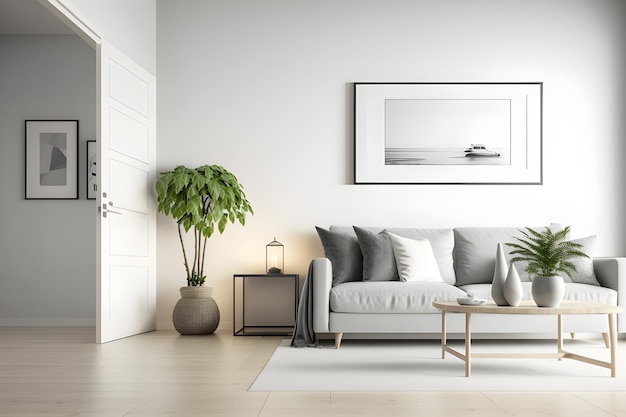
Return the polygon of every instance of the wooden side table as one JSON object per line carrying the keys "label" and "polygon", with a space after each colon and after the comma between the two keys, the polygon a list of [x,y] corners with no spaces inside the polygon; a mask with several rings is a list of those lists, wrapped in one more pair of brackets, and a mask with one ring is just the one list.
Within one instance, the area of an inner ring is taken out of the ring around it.
{"label": "wooden side table", "polygon": [[[291,335],[296,321],[299,297],[299,274],[233,274],[233,336],[282,335]],[[270,316],[265,318],[259,316]]]}

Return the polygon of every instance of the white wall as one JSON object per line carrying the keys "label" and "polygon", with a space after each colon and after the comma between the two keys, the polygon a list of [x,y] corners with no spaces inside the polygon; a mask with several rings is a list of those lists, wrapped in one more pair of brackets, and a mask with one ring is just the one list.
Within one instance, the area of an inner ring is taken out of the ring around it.
{"label": "white wall", "polygon": [[[0,231],[0,325],[95,325],[95,201],[86,199],[85,171],[86,139],[95,139],[95,52],[76,36],[0,36],[0,179]],[[79,119],[79,200],[24,200],[24,122],[28,119]]]}
{"label": "white wall", "polygon": [[57,0],[72,11],[103,39],[107,41],[153,74],[156,74],[156,0]]}
{"label": "white wall", "polygon": [[[244,228],[230,225],[224,235],[210,240],[209,277],[226,326],[232,318],[232,273],[263,272],[265,246],[274,236],[286,245],[286,271],[305,274],[310,259],[323,253],[313,226],[334,224],[357,225],[444,227],[477,225],[520,226],[559,222],[572,226],[575,236],[598,233],[598,255],[626,255],[623,188],[626,127],[622,120],[626,104],[625,28],[626,2],[618,0],[475,0],[327,0],[319,1],[245,0],[235,1],[157,1],[159,169],[164,170],[179,164],[195,166],[207,163],[221,164],[236,174],[245,187],[256,213]],[[353,143],[352,83],[358,81],[468,81],[473,82],[544,81],[543,185],[352,185]],[[159,216],[158,327],[171,327],[171,310],[178,297],[177,288],[184,284],[181,258],[173,220]]]}

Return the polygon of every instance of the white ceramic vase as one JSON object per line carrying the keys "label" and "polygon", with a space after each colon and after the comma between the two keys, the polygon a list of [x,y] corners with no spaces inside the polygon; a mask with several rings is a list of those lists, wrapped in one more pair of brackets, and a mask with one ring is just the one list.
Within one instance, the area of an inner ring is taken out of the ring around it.
{"label": "white ceramic vase", "polygon": [[538,276],[533,278],[532,283],[532,295],[535,302],[539,307],[558,307],[560,304],[563,298],[565,290],[564,281],[562,277],[558,276]]}
{"label": "white ceramic vase", "polygon": [[495,266],[494,274],[492,280],[491,295],[495,303],[499,306],[505,306],[509,304],[504,296],[504,285],[507,275],[507,262],[505,257],[503,245],[498,242],[497,248]]}
{"label": "white ceramic vase", "polygon": [[510,267],[505,281],[503,290],[504,296],[507,301],[509,305],[515,307],[519,305],[523,297],[523,287],[518,273],[514,265],[511,265]]}

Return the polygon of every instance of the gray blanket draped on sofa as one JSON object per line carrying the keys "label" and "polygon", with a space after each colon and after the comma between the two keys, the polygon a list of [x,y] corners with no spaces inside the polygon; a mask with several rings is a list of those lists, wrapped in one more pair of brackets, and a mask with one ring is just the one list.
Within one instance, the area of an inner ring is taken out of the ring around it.
{"label": "gray blanket draped on sofa", "polygon": [[302,290],[296,320],[290,345],[293,347],[321,347],[316,334],[313,329],[313,281],[312,277],[313,273],[313,262],[311,262]]}

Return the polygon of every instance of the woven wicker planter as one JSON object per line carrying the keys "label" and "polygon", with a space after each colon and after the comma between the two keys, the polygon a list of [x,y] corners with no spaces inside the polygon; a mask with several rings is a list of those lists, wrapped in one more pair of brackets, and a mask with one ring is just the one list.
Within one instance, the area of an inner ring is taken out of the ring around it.
{"label": "woven wicker planter", "polygon": [[180,287],[181,298],[175,305],[172,316],[175,329],[182,335],[188,335],[211,334],[217,329],[220,319],[220,315],[218,307],[215,301],[212,297],[212,288],[201,286]]}

